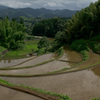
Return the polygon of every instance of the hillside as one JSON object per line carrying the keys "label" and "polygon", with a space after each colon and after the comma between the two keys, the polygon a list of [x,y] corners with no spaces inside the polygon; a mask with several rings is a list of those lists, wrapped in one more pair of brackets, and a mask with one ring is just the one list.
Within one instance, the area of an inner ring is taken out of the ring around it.
{"label": "hillside", "polygon": [[0,9],[3,9],[1,10],[5,9],[9,8],[9,7],[1,5],[0,4]]}
{"label": "hillside", "polygon": [[11,18],[20,17],[18,16],[32,17],[42,17],[46,18],[59,17],[72,17],[72,14],[73,16],[76,12],[77,11],[67,10],[68,9],[62,10],[51,10],[43,8],[38,9],[26,8],[18,8],[20,9],[9,8],[5,6],[0,5],[0,16],[3,17],[9,16]]}

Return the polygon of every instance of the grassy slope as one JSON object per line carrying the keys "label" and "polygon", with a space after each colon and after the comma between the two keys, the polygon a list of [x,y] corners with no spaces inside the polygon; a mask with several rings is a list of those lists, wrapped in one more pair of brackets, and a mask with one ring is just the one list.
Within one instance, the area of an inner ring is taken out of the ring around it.
{"label": "grassy slope", "polygon": [[5,47],[0,46],[0,53],[1,53],[7,49],[5,48],[3,48]]}
{"label": "grassy slope", "polygon": [[28,56],[28,54],[33,52],[37,50],[38,48],[37,49],[37,44],[39,40],[33,40],[31,41],[25,41],[25,45],[23,49],[23,50],[10,51],[6,54],[4,58],[19,58],[26,57],[27,54]]}

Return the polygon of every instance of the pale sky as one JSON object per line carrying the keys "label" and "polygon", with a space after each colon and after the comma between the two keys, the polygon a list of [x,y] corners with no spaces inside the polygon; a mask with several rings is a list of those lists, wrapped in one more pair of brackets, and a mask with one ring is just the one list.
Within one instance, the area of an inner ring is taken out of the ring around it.
{"label": "pale sky", "polygon": [[8,6],[14,8],[23,8],[27,7],[36,8],[40,8],[55,9],[68,9],[75,10],[79,10],[86,7],[87,6],[92,2],[99,1],[97,0],[0,0],[0,5],[3,5]]}

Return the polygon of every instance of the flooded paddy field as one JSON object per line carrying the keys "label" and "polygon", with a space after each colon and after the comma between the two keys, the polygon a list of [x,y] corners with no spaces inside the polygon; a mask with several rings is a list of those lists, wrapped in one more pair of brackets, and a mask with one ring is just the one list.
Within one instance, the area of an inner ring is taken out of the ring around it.
{"label": "flooded paddy field", "polygon": [[42,99],[41,99],[32,95],[25,93],[15,90],[11,89],[1,86],[0,87],[0,92],[1,90],[0,95],[0,100],[44,100]]}
{"label": "flooded paddy field", "polygon": [[[91,100],[96,97],[96,98],[100,97],[100,66],[96,66],[98,67],[93,67],[90,69],[80,71],[76,72],[67,73],[56,75],[49,76],[33,77],[24,78],[0,77],[3,79],[10,82],[10,83],[18,85],[24,85],[41,89],[43,90],[52,92],[62,94],[68,95],[73,100]],[[66,51],[62,58],[59,59],[52,62],[32,68],[16,70],[9,70],[8,73],[11,74],[27,74],[38,73],[51,71],[58,70],[62,68],[69,67],[81,62],[82,60],[82,56],[76,52],[68,50],[66,50]],[[92,53],[89,53],[90,57],[90,59],[89,59],[79,67],[78,68],[85,66],[89,66],[95,63],[100,61],[100,56],[96,54]],[[33,63],[32,62],[30,63],[28,61],[28,65],[31,64],[34,64],[37,61],[34,58]],[[44,58],[42,55],[41,59],[45,59],[46,59],[44,54]],[[52,59],[52,56],[49,56],[49,59]],[[22,66],[25,66],[27,65],[27,62],[26,61],[25,65]],[[0,72],[5,73],[7,72],[0,71]],[[38,62],[38,58],[36,58],[37,60]],[[41,60],[43,61],[45,60]],[[36,100],[38,100],[37,98]],[[35,60],[35,62],[34,61]]]}
{"label": "flooded paddy field", "polygon": [[[54,71],[59,70],[63,68],[70,68],[70,66],[68,62],[63,62],[63,60],[67,60],[66,55],[65,53],[59,60],[57,60],[41,65],[36,67],[24,69],[10,70],[0,70],[0,74],[8,74],[17,75],[21,75],[26,74],[24,75],[28,74],[26,75],[31,74],[35,74],[46,73]],[[34,59],[30,61],[28,61],[28,63],[31,62],[32,63],[33,61],[33,65],[36,60]]]}
{"label": "flooded paddy field", "polygon": [[83,71],[82,71],[71,73],[64,74],[52,76],[39,77],[23,78],[8,78],[2,77],[2,79],[6,80],[14,84],[21,84],[26,85],[37,88],[44,89],[42,90],[53,92],[62,94],[66,94],[72,98],[72,100],[90,100],[95,97],[100,97],[100,77],[97,76],[93,71],[89,70],[85,70]]}
{"label": "flooded paddy field", "polygon": [[9,60],[5,59],[7,60],[2,60],[1,58],[0,62],[0,68],[12,67],[25,62],[26,61],[31,60],[29,59],[33,59],[37,56],[33,56],[31,57],[20,59],[7,59]]}

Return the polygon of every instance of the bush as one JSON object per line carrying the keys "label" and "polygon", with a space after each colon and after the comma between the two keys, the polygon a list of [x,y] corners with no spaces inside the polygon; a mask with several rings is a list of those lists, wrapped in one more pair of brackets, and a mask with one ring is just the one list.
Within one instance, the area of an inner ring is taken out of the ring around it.
{"label": "bush", "polygon": [[100,43],[94,45],[95,49],[95,52],[100,54]]}
{"label": "bush", "polygon": [[80,40],[76,40],[72,42],[71,47],[73,50],[80,52],[85,50],[89,51],[89,49],[87,44],[85,40],[81,39]]}
{"label": "bush", "polygon": [[84,62],[85,61],[89,58],[88,52],[86,50],[79,52],[82,54],[83,58]]}
{"label": "bush", "polygon": [[89,40],[89,44],[90,46],[93,51],[94,52],[100,54],[100,43],[90,42]]}
{"label": "bush", "polygon": [[6,50],[7,49],[1,46],[0,47],[0,53]]}
{"label": "bush", "polygon": [[48,48],[48,47],[50,44],[50,42],[47,37],[44,36],[38,43],[38,47],[39,49],[44,48],[42,47]]}
{"label": "bush", "polygon": [[90,39],[90,41],[93,41],[100,42],[100,35],[99,35],[97,36],[96,36]]}
{"label": "bush", "polygon": [[42,55],[46,53],[45,48],[42,48],[37,51],[37,55]]}

